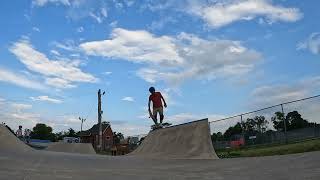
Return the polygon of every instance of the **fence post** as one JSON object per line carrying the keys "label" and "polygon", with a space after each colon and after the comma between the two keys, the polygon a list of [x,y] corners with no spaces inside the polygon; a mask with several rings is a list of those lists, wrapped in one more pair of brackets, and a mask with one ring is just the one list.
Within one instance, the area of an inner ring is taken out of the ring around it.
{"label": "fence post", "polygon": [[287,127],[286,123],[286,119],[284,111],[283,104],[281,104],[281,107],[282,113],[284,117],[283,116],[284,128],[285,142],[286,144],[287,142],[287,129],[286,125]]}

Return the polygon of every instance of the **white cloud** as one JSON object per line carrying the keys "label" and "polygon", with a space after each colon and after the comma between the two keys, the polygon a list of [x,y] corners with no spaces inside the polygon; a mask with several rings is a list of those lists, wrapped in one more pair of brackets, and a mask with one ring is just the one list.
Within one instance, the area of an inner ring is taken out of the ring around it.
{"label": "white cloud", "polygon": [[70,84],[70,81],[60,78],[46,78],[45,81],[46,84],[60,89],[65,89],[78,87],[76,85],[72,84]]}
{"label": "white cloud", "polygon": [[124,101],[134,102],[135,101],[133,97],[130,97],[128,96],[121,99]]}
{"label": "white cloud", "polygon": [[118,21],[113,21],[108,25],[112,28],[116,28],[118,25]]}
{"label": "white cloud", "polygon": [[122,59],[126,59],[135,62],[142,62],[162,64],[174,64],[181,63],[182,60],[177,53],[176,50],[175,44],[173,43],[173,39],[167,36],[156,37],[152,34],[146,31],[130,31],[125,29],[119,28],[115,28],[112,32],[110,39],[106,40],[89,42],[83,43],[79,46],[89,55],[102,56],[115,59],[119,58]]}
{"label": "white cloud", "polygon": [[149,27],[152,30],[161,30],[161,29],[169,24],[175,23],[177,20],[172,17],[168,16],[170,17],[164,17],[161,19],[157,21],[153,21]]}
{"label": "white cloud", "polygon": [[68,0],[33,0],[32,3],[34,6],[40,6],[38,7],[44,6],[50,3],[60,4],[68,6],[70,5],[70,1]]}
{"label": "white cloud", "polygon": [[[268,85],[256,88],[252,93],[250,99],[252,99],[249,104],[249,106],[257,109],[292,101],[305,98],[312,96],[317,95],[320,89],[320,77],[318,76],[313,77],[303,78],[293,83]],[[316,108],[320,106],[319,100],[319,96],[318,98],[287,104],[284,105],[284,109],[286,113],[291,111],[296,110],[301,113],[303,117],[313,122],[315,121],[320,122],[318,117],[320,116],[319,112],[320,111]],[[261,112],[256,113],[262,115],[271,117],[275,111],[281,111],[280,105],[277,107]]]}
{"label": "white cloud", "polygon": [[113,131],[120,132],[124,134],[126,136],[131,136],[143,134],[147,134],[151,129],[150,125],[142,124],[133,124],[128,122],[124,122],[120,124],[114,123],[113,124],[111,120],[111,126]]}
{"label": "white cloud", "polygon": [[113,73],[110,71],[107,71],[102,73],[105,75],[111,75]]}
{"label": "white cloud", "polygon": [[83,33],[84,29],[82,26],[77,28],[77,32],[81,33],[82,31]]}
{"label": "white cloud", "polygon": [[102,56],[110,58],[126,60],[138,63],[145,63],[150,66],[142,68],[136,74],[148,82],[153,83],[160,81],[166,81],[172,84],[176,84],[185,80],[194,78],[199,79],[211,80],[216,78],[237,76],[248,73],[253,69],[256,62],[261,59],[261,55],[254,50],[246,48],[238,41],[214,39],[210,40],[203,39],[191,34],[181,33],[176,37],[162,36],[158,37],[146,31],[131,31],[119,28],[113,30],[110,40],[87,42],[79,45],[88,55]]}
{"label": "white cloud", "polygon": [[9,83],[17,85],[23,87],[33,89],[42,90],[46,89],[46,87],[40,83],[36,81],[30,79],[25,76],[26,75],[16,73],[6,69],[0,67],[0,81]]}
{"label": "white cloud", "polygon": [[152,84],[160,80],[168,81],[171,84],[177,84],[185,80],[192,79],[197,79],[212,80],[218,78],[235,77],[252,71],[256,62],[262,58],[260,54],[254,50],[244,47],[240,42],[236,41],[215,39],[216,40],[205,40],[191,34],[181,33],[176,39],[177,47],[180,57],[184,59],[184,63],[176,69],[169,71],[163,71],[163,68],[142,68],[136,74]]}
{"label": "white cloud", "polygon": [[59,104],[63,102],[62,100],[48,97],[49,96],[39,96],[37,97],[30,97],[31,100],[36,101],[44,101],[52,103]]}
{"label": "white cloud", "polygon": [[312,33],[308,38],[308,39],[303,42],[299,43],[297,46],[297,50],[306,49],[308,49],[311,53],[316,54],[320,54],[320,33],[318,32],[314,32],[316,33]]}
{"label": "white cloud", "polygon": [[107,9],[103,7],[102,9],[101,7],[101,15],[105,17],[107,17],[108,16],[107,11]]}
{"label": "white cloud", "polygon": [[64,43],[56,42],[51,43],[58,48],[68,51],[74,52],[72,51],[78,51],[78,47],[75,46],[75,42],[72,40],[65,40],[67,41],[62,42]]}
{"label": "white cloud", "polygon": [[97,21],[98,23],[102,23],[103,19],[102,20],[101,16],[97,15],[92,12],[90,12],[89,15],[91,17]]}
{"label": "white cloud", "polygon": [[50,53],[57,56],[61,56],[61,55],[58,51],[54,50],[51,50]]}
{"label": "white cloud", "polygon": [[40,32],[40,29],[36,27],[33,27],[32,30],[35,31]]}
{"label": "white cloud", "polygon": [[16,102],[2,101],[3,106],[1,106],[0,111],[0,119],[13,129],[17,129],[19,125],[22,125],[24,129],[25,128],[29,128],[31,129],[40,119],[40,115],[36,113],[31,112],[30,110],[32,109],[32,105],[23,103]]}
{"label": "white cloud", "polygon": [[232,23],[237,21],[246,20],[252,20],[258,17],[263,18],[268,22],[271,23],[279,21],[290,22],[294,22],[302,18],[302,14],[299,9],[295,8],[289,8],[278,5],[274,5],[271,1],[267,0],[243,0],[235,1],[237,0],[225,1],[219,0],[211,4],[195,2],[190,4],[190,9],[189,9],[191,13],[201,17],[203,19],[213,28],[218,28]]}
{"label": "white cloud", "polygon": [[28,40],[21,40],[15,43],[14,43],[10,50],[13,54],[15,54],[19,61],[22,63],[30,70],[45,76],[47,80],[46,81],[48,85],[54,86],[58,88],[63,88],[62,83],[65,87],[69,88],[75,85],[71,83],[78,82],[84,82],[93,83],[99,80],[92,75],[88,73],[83,72],[79,67],[79,61],[55,60],[51,60],[44,54],[34,49]]}
{"label": "white cloud", "polygon": [[11,107],[19,111],[29,109],[33,108],[32,107],[32,105],[28,104],[16,103],[12,103],[9,105],[13,106]]}
{"label": "white cloud", "polygon": [[221,119],[226,117],[224,115],[208,114],[203,114],[185,113],[178,113],[180,114],[175,114],[170,116],[164,117],[166,118],[164,119],[170,123],[175,124],[179,124],[193,121],[203,119],[208,118],[209,122],[210,121]]}
{"label": "white cloud", "polygon": [[251,95],[253,100],[251,103],[254,107],[258,107],[261,108],[267,106],[274,105],[294,100],[303,98],[314,95],[314,93],[318,92],[320,89],[320,79],[319,75],[314,77],[304,78],[296,81],[295,83],[289,84],[290,83],[284,84],[278,84],[261,86],[254,89]]}

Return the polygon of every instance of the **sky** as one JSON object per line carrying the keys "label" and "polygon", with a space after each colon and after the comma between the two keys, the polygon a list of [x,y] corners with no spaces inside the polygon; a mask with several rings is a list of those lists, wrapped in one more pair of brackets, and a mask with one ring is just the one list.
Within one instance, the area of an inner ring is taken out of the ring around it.
{"label": "sky", "polygon": [[[143,0],[11,0],[0,1],[0,119],[15,130],[19,124],[26,128],[31,128],[37,123],[44,123],[52,127],[55,132],[70,129],[81,130],[79,117],[86,118],[84,129],[90,128],[97,120],[97,89],[105,91],[102,100],[103,120],[111,122],[112,130],[129,135],[148,133],[152,122],[146,113],[150,86],[154,86],[166,99],[168,106],[165,110],[165,120],[174,124],[205,118],[211,121],[283,102],[320,94],[320,22],[318,22],[320,2],[315,0],[305,1],[293,0]],[[318,121],[319,100],[301,105],[307,114],[309,120]],[[221,126],[228,127],[228,121]]]}

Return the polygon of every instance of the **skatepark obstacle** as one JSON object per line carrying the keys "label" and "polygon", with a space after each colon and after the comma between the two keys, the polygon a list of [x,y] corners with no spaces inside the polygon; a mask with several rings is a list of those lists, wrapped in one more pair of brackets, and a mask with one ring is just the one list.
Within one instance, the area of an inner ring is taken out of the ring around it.
{"label": "skatepark obstacle", "polygon": [[26,152],[34,150],[19,139],[11,132],[10,132],[6,126],[2,125],[0,125],[0,147],[1,151],[5,151],[12,152],[12,151],[17,152]]}
{"label": "skatepark obstacle", "polygon": [[94,149],[90,143],[71,143],[59,142],[55,142],[57,143],[52,143],[48,145],[48,146],[45,150],[49,151],[64,152],[71,153],[88,154],[96,154],[95,150]]}
{"label": "skatepark obstacle", "polygon": [[[208,123],[208,119],[199,120],[166,128],[151,131],[137,149],[128,155],[129,156],[166,159],[218,159],[213,147],[210,136],[210,132]],[[0,137],[1,151],[17,151],[21,152],[32,151],[33,149],[22,142],[15,136],[4,126],[0,126]],[[65,143],[59,142],[50,144],[46,149],[48,151],[52,151],[85,154],[96,154],[91,144],[77,143]]]}
{"label": "skatepark obstacle", "polygon": [[213,147],[211,140],[208,119],[199,120],[191,122],[166,128],[151,131],[143,141],[141,145],[136,148],[138,149],[127,155],[131,156],[148,157],[154,158],[169,159],[218,159]]}

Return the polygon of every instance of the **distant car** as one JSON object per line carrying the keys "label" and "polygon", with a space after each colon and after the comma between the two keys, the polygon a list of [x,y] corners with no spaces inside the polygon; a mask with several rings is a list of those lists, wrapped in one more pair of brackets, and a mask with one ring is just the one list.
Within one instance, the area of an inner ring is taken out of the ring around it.
{"label": "distant car", "polygon": [[231,148],[235,148],[240,147],[245,145],[245,141],[243,137],[239,135],[235,135],[234,137],[233,135],[232,141],[231,139],[230,144]]}
{"label": "distant car", "polygon": [[80,138],[76,137],[64,137],[63,140],[63,142],[68,143],[80,143]]}

